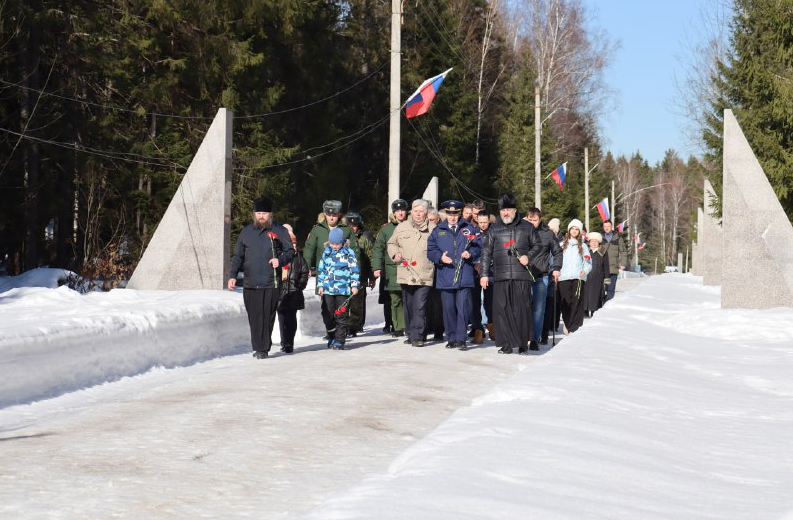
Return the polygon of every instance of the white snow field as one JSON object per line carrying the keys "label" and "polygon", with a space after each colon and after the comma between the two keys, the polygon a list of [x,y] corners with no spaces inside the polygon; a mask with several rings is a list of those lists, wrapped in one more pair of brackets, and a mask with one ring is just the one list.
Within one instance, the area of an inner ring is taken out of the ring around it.
{"label": "white snow field", "polygon": [[[629,291],[635,280],[619,280],[618,296],[574,334],[534,356],[497,356],[492,341],[467,352],[451,351],[436,343],[418,350],[378,333],[382,319],[375,292],[369,300],[369,333],[352,341],[348,351],[328,351],[319,338],[299,339],[295,353],[257,361],[250,356],[240,294],[227,292],[175,293],[116,291],[102,295],[75,296],[64,289],[18,288],[0,294],[0,403],[0,430],[0,519],[61,519],[303,518],[317,519],[585,519],[793,519],[793,345],[793,308],[758,311],[720,309],[718,288],[702,287],[701,278],[669,273],[651,278]],[[90,368],[59,386],[71,356]],[[141,335],[141,354],[135,342],[117,337]],[[8,386],[10,378],[25,385]]]}

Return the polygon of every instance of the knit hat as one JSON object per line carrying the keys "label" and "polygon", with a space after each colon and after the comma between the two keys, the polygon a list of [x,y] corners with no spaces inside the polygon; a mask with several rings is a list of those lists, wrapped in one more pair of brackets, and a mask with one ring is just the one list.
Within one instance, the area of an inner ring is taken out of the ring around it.
{"label": "knit hat", "polygon": [[343,232],[340,228],[337,227],[330,230],[329,235],[328,241],[332,244],[339,244],[343,243],[344,239]]}
{"label": "knit hat", "polygon": [[600,243],[603,243],[603,239],[602,235],[598,232],[592,232],[587,235],[588,240],[596,240]]}
{"label": "knit hat", "polygon": [[572,227],[576,227],[581,231],[582,231],[584,227],[582,222],[581,221],[577,219],[572,219],[574,220],[571,220],[567,227],[568,232]]}
{"label": "knit hat", "polygon": [[267,197],[263,197],[254,201],[254,212],[273,212],[273,200]]}
{"label": "knit hat", "polygon": [[560,219],[558,218],[552,218],[547,224],[548,227],[555,233],[559,233],[560,227]]}

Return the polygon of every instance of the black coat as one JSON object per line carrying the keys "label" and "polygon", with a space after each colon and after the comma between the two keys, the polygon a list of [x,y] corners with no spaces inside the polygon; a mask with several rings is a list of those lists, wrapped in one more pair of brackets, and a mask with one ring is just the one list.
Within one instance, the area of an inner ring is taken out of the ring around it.
{"label": "black coat", "polygon": [[301,252],[296,252],[289,266],[288,273],[288,277],[286,281],[282,279],[279,287],[280,291],[280,298],[278,306],[278,310],[300,310],[305,308],[305,303],[303,291],[307,285],[309,277],[309,268]]}
{"label": "black coat", "polygon": [[[229,279],[236,278],[241,269],[244,273],[244,279],[243,288],[250,289],[274,288],[274,276],[280,277],[280,269],[273,269],[269,261],[273,258],[278,258],[280,266],[291,262],[294,252],[290,237],[286,229],[279,224],[273,223],[271,228],[257,229],[252,223],[245,227],[239,234],[231,263]],[[278,237],[272,240],[268,235],[269,231],[275,233]]]}
{"label": "black coat", "polygon": [[601,308],[605,299],[605,291],[604,280],[608,278],[610,274],[609,263],[609,253],[601,254],[602,247],[595,252],[591,253],[592,269],[588,274],[584,287],[584,311],[594,312]]}
{"label": "black coat", "polygon": [[[536,257],[531,257],[531,264],[532,272],[536,278],[544,275],[553,271],[560,271],[562,266],[563,253],[556,235],[544,222],[541,222],[537,231],[542,244],[542,248],[540,254]],[[551,256],[553,260],[551,263]]]}
{"label": "black coat", "polygon": [[522,265],[509,248],[504,245],[514,239],[517,251],[522,255],[527,255],[532,263],[541,255],[542,243],[537,231],[532,224],[516,215],[515,221],[510,224],[506,224],[500,219],[488,229],[488,238],[483,248],[481,258],[482,272],[487,272],[492,263],[493,278],[495,282],[511,280],[532,281],[531,275],[528,270]]}

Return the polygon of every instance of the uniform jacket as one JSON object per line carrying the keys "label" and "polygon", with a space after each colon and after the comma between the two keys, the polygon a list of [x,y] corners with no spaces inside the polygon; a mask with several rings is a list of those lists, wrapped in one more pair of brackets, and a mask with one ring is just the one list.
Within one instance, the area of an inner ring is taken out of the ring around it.
{"label": "uniform jacket", "polygon": [[[456,289],[475,286],[475,271],[473,266],[479,259],[481,252],[481,247],[476,238],[478,229],[470,223],[462,220],[458,223],[456,232],[452,232],[448,222],[444,221],[434,228],[428,239],[427,250],[427,258],[434,263],[436,272],[435,279],[435,288],[440,289]],[[458,281],[454,284],[454,275],[462,254],[466,250],[472,255],[469,259],[463,260]],[[441,259],[445,251],[453,261],[451,264],[444,264]]]}
{"label": "uniform jacket", "polygon": [[488,268],[492,268],[493,280],[497,282],[510,280],[531,281],[531,276],[528,270],[522,265],[509,248],[504,245],[514,239],[516,248],[521,255],[528,255],[531,265],[540,254],[542,246],[541,240],[534,226],[516,215],[515,221],[510,224],[506,224],[500,219],[489,228],[487,241],[482,251],[481,263],[483,273]]}
{"label": "uniform jacket", "polygon": [[[273,258],[278,258],[280,266],[291,262],[294,254],[294,250],[287,230],[279,224],[273,222],[270,228],[258,229],[252,224],[247,225],[239,234],[231,262],[229,278],[236,278],[241,269],[244,273],[244,279],[243,288],[250,289],[275,288],[274,276],[280,277],[281,269],[274,270],[269,261]],[[271,232],[275,233],[278,237],[272,240],[267,234]]]}
{"label": "uniform jacket", "polygon": [[388,291],[400,291],[401,287],[397,281],[397,269],[396,265],[388,254],[387,249],[387,242],[391,237],[398,223],[392,220],[382,226],[377,235],[374,248],[372,264],[373,270],[381,270],[381,282]]}
{"label": "uniform jacket", "polygon": [[374,279],[373,272],[374,271],[372,262],[374,253],[375,239],[371,233],[367,229],[362,229],[356,236],[357,241],[360,253],[357,257],[359,264],[361,286],[367,285],[370,279]]}
{"label": "uniform jacket", "polygon": [[317,288],[323,288],[323,294],[330,295],[351,295],[351,289],[358,289],[360,285],[359,267],[355,253],[349,248],[345,246],[336,251],[329,246],[325,246],[317,271]]}
{"label": "uniform jacket", "polygon": [[[591,254],[588,246],[584,241],[582,244],[583,255],[579,253],[578,246],[576,241],[570,241],[565,249],[563,247],[563,263],[560,276],[559,281],[572,280],[586,280],[588,275],[592,268]],[[580,276],[580,271],[584,271],[584,277]]]}
{"label": "uniform jacket", "polygon": [[308,266],[303,257],[302,253],[296,252],[286,272],[286,281],[282,273],[281,282],[279,286],[280,292],[280,298],[278,306],[278,310],[299,310],[305,308],[305,304],[303,290],[306,288],[309,277],[309,271]]}
{"label": "uniform jacket", "polygon": [[[319,262],[325,246],[327,245],[330,229],[326,221],[322,220],[313,226],[306,241],[304,249],[304,258],[312,271],[316,271]],[[343,232],[344,239],[349,241],[347,245],[355,254],[357,258],[360,254],[356,236],[347,225],[339,220],[338,226]]]}
{"label": "uniform jacket", "polygon": [[531,259],[532,274],[536,277],[540,277],[553,271],[560,271],[562,266],[562,252],[555,233],[542,221],[537,229],[542,245],[542,249],[538,256]]}
{"label": "uniform jacket", "polygon": [[414,226],[410,217],[405,221],[398,224],[387,244],[388,256],[392,258],[400,252],[404,261],[397,265],[397,282],[401,284],[429,286],[433,286],[434,265],[427,257],[427,244],[429,236],[435,226],[426,219],[420,226]]}
{"label": "uniform jacket", "polygon": [[627,247],[626,242],[615,229],[612,233],[610,242],[606,237],[606,233],[602,233],[603,237],[603,242],[601,245],[601,249],[603,249],[605,254],[608,254],[610,272],[614,274],[619,273],[619,266],[627,266]]}

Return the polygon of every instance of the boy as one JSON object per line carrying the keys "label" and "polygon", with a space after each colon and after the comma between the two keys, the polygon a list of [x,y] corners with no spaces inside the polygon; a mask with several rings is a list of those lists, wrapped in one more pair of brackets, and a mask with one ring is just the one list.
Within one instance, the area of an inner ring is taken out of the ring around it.
{"label": "boy", "polygon": [[328,347],[337,350],[343,350],[346,338],[349,314],[349,301],[351,296],[357,294],[360,281],[358,263],[354,252],[346,245],[342,230],[334,227],[329,234],[328,243],[323,252],[317,271],[317,290],[328,310],[332,312],[336,324],[335,333],[328,341]]}

